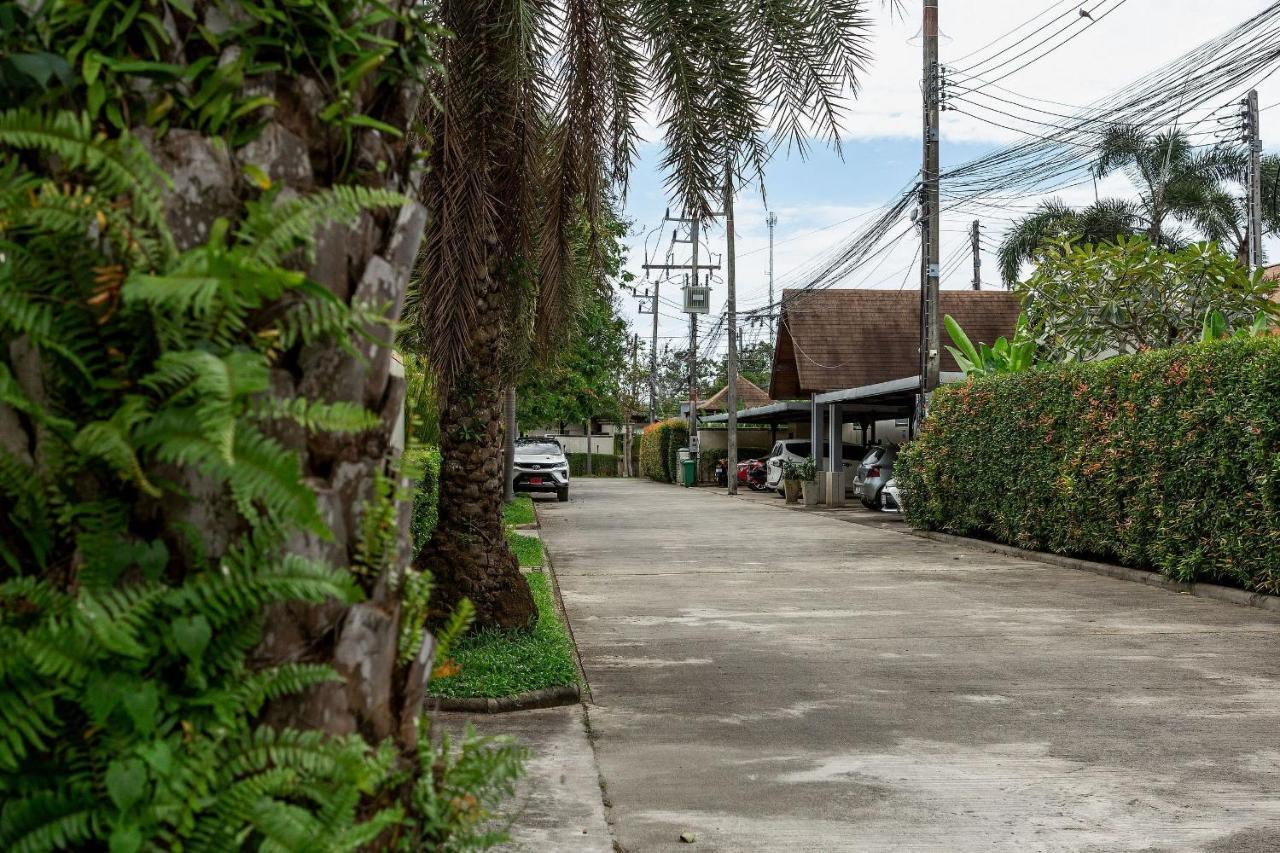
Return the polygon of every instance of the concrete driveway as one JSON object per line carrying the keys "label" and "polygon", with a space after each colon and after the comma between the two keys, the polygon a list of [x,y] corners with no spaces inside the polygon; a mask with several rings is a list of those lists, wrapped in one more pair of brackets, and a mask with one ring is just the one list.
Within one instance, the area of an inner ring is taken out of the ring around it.
{"label": "concrete driveway", "polygon": [[640,480],[577,480],[569,504],[539,503],[543,535],[556,571],[592,693],[589,714],[610,828],[622,850],[819,851],[1280,851],[1280,619],[1263,611],[1190,597],[1119,580],[935,543],[885,528]]}

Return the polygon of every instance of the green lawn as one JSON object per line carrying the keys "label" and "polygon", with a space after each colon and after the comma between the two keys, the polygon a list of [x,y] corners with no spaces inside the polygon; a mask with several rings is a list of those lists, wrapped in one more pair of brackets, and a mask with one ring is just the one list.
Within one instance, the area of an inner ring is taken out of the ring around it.
{"label": "green lawn", "polygon": [[519,532],[508,529],[507,534],[508,542],[515,553],[522,568],[541,568],[544,563],[542,543],[539,538],[520,534]]}
{"label": "green lawn", "polygon": [[505,505],[503,512],[503,519],[505,523],[512,526],[537,523],[531,496],[524,494],[520,494],[515,497],[514,501]]}
{"label": "green lawn", "polygon": [[498,698],[550,687],[574,685],[579,682],[569,634],[556,609],[548,577],[541,572],[531,572],[527,576],[539,614],[538,623],[532,631],[505,631],[494,629],[479,631],[463,638],[454,649],[453,659],[461,668],[460,673],[451,677],[432,679],[429,686],[429,695],[454,698]]}

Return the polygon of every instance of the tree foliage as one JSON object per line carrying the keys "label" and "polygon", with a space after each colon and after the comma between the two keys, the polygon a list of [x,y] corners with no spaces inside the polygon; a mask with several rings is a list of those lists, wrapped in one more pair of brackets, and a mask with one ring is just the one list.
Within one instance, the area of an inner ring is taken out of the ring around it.
{"label": "tree foliage", "polygon": [[626,322],[618,315],[614,298],[598,294],[592,296],[567,331],[565,350],[546,363],[534,363],[527,369],[517,392],[517,420],[527,428],[564,423],[579,423],[598,416],[618,422],[622,419],[623,374],[629,364],[629,336]]}
{"label": "tree foliage", "polygon": [[1206,311],[1219,311],[1229,325],[1251,324],[1259,312],[1274,318],[1277,307],[1270,299],[1272,284],[1263,280],[1260,271],[1251,275],[1239,262],[1212,243],[1195,244],[1176,252],[1155,248],[1142,236],[1098,245],[1080,244],[1070,240],[1051,241],[1038,253],[1036,270],[1019,288],[1034,337],[1049,358],[1056,360],[1082,360],[1167,347],[1199,340]]}
{"label": "tree foliage", "polygon": [[[1011,288],[1017,281],[1023,264],[1032,260],[1042,244],[1049,240],[1073,237],[1092,244],[1144,234],[1150,242],[1176,252],[1192,241],[1179,230],[1169,228],[1169,219],[1193,227],[1202,239],[1214,241],[1244,260],[1247,256],[1247,214],[1243,192],[1249,157],[1244,147],[1230,146],[1201,149],[1193,145],[1185,132],[1177,130],[1151,135],[1137,127],[1119,125],[1108,128],[1099,141],[1093,172],[1096,179],[1122,171],[1137,190],[1136,199],[1107,198],[1077,210],[1053,198],[1013,225],[1002,241],[998,254],[1002,280]],[[1280,156],[1264,158],[1263,187],[1275,187]],[[1277,230],[1276,200],[1264,197],[1264,229]]]}

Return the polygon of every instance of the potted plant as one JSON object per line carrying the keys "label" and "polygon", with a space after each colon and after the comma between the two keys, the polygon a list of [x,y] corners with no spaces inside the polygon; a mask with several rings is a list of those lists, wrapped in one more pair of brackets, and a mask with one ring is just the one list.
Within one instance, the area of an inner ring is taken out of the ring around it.
{"label": "potted plant", "polygon": [[787,504],[795,504],[799,502],[801,491],[801,482],[798,471],[798,464],[784,457],[780,462],[784,494]]}
{"label": "potted plant", "polygon": [[814,463],[811,457],[798,462],[787,459],[781,460],[782,473],[785,497],[788,504],[798,503],[801,495],[802,487],[807,499],[811,490],[814,495],[816,504],[816,489],[811,488],[814,477]]}
{"label": "potted plant", "polygon": [[803,500],[804,506],[816,506],[819,502],[820,491],[816,475],[816,463],[814,458],[811,456],[806,458],[797,465],[802,487]]}

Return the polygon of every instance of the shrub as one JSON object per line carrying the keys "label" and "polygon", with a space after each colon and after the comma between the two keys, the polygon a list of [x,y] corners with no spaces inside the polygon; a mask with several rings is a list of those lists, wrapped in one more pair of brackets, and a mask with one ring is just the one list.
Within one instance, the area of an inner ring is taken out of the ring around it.
{"label": "shrub", "polygon": [[937,392],[922,435],[901,453],[894,471],[904,492],[907,519],[913,526],[989,538],[1023,547],[1104,559],[1153,570],[1183,581],[1210,580],[1280,594],[1280,339],[1259,338],[1190,345],[1092,363],[1033,370],[1026,373],[972,380]]}
{"label": "shrub", "polygon": [[[607,454],[591,453],[592,467],[591,476],[602,476],[613,477],[618,475],[619,463],[619,457]],[[570,476],[587,476],[587,453],[571,453],[567,455],[570,467]]]}
{"label": "shrub", "polygon": [[640,440],[640,471],[641,475],[658,482],[672,483],[677,481],[679,474],[677,450],[687,444],[688,430],[687,423],[681,419],[673,418],[651,425],[644,430]]}
{"label": "shrub", "polygon": [[411,525],[411,530],[415,552],[421,549],[429,539],[436,525],[438,518],[439,480],[441,457],[439,448],[432,446],[411,448],[406,454],[411,476],[415,479]]}

